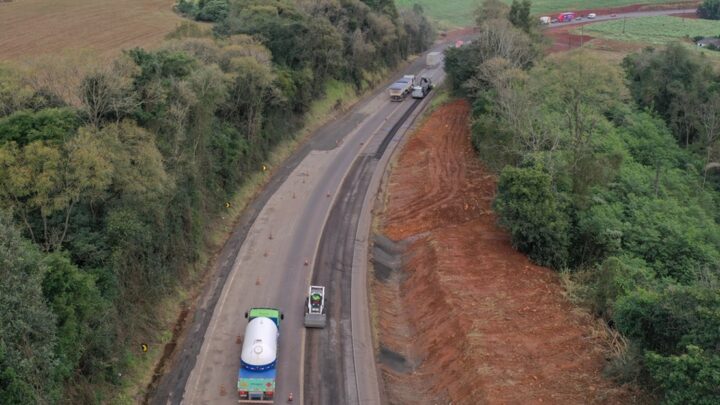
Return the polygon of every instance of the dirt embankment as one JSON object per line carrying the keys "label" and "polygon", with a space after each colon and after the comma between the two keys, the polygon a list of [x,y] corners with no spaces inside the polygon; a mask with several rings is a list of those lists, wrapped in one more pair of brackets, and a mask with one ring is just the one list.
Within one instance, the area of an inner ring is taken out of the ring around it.
{"label": "dirt embankment", "polygon": [[491,207],[497,179],[482,166],[472,150],[468,126],[469,108],[465,101],[457,101],[437,109],[403,147],[389,177],[384,211],[381,215],[379,231],[405,246],[403,270],[391,275],[376,275],[373,284],[373,298],[380,347],[381,367],[388,401],[393,404],[424,403],[482,404],[513,403],[517,404],[538,403],[632,403],[638,401],[629,389],[617,386],[600,376],[605,363],[605,336],[590,317],[578,310],[565,299],[557,273],[534,264],[512,248],[508,235],[498,227]]}

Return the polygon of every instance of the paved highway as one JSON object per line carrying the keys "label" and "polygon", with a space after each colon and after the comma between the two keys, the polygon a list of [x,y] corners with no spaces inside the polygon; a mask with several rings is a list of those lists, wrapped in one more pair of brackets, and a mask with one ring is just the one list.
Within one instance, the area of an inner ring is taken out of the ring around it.
{"label": "paved highway", "polygon": [[[408,98],[402,103],[391,103],[383,87],[340,118],[320,129],[275,175],[272,181],[250,208],[221,254],[208,289],[195,312],[194,319],[169,372],[162,378],[150,403],[217,404],[237,403],[236,385],[242,339],[246,323],[244,313],[252,306],[278,307],[284,311],[286,319],[281,323],[276,402],[285,402],[289,393],[294,393],[295,403],[330,404],[379,403],[378,383],[373,354],[365,289],[364,274],[357,275],[357,269],[365,270],[364,262],[356,267],[353,281],[353,262],[367,257],[355,241],[359,223],[367,236],[370,212],[360,215],[370,196],[367,191],[371,183],[377,190],[376,172],[381,173],[386,161],[384,152],[391,146],[392,136],[400,136],[426,103]],[[302,325],[304,297],[314,273],[313,281],[328,286],[329,322],[327,329],[306,331]],[[422,72],[439,83],[445,75],[440,67]],[[419,58],[405,73],[418,73],[423,67],[424,58]]]}
{"label": "paved highway", "polygon": [[[149,401],[154,404],[229,404],[237,402],[236,379],[245,324],[244,312],[252,306],[280,307],[285,313],[285,319],[281,325],[276,402],[284,402],[291,391],[297,404],[380,404],[379,384],[374,361],[366,294],[367,239],[370,221],[369,208],[391,149],[426,103],[408,99],[401,103],[391,103],[383,88],[356,105],[351,111],[320,129],[275,172],[270,182],[244,213],[237,228],[221,252],[186,333],[178,343],[179,348]],[[327,329],[306,331],[302,326],[304,297],[311,282],[328,286],[329,323]],[[694,10],[666,10],[662,11],[619,14],[615,18],[670,14]],[[423,71],[438,83],[445,77],[442,68]],[[405,73],[419,73],[423,68],[423,58],[419,58]],[[594,21],[614,18],[599,15]]]}

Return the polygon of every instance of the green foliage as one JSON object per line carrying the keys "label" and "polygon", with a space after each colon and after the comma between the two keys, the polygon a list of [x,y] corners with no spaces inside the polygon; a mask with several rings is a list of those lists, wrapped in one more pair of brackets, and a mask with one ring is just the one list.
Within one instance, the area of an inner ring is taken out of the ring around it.
{"label": "green foliage", "polygon": [[10,142],[14,142],[20,145],[26,145],[35,141],[48,141],[61,143],[71,137],[82,123],[74,110],[67,108],[51,108],[42,110],[38,112],[19,111],[0,119],[0,144]]}
{"label": "green foliage", "polygon": [[179,13],[198,21],[213,22],[217,22],[221,21],[227,17],[229,10],[229,5],[228,0],[201,0],[197,1],[193,0],[179,0],[175,7],[175,8]]}
{"label": "green foliage", "polygon": [[618,327],[623,333],[640,341],[645,348],[664,354],[677,354],[690,344],[713,350],[717,349],[720,320],[720,297],[717,293],[716,286],[695,283],[688,286],[670,285],[658,290],[639,290],[621,298],[617,303],[615,317]]}
{"label": "green foliage", "polygon": [[70,377],[76,369],[80,369],[87,375],[92,376],[104,371],[102,363],[109,359],[101,357],[110,353],[110,341],[102,338],[111,333],[107,317],[107,303],[102,299],[92,276],[83,272],[70,262],[66,255],[55,253],[46,257],[43,261],[48,270],[42,282],[43,295],[50,306],[57,320],[57,339],[56,353],[59,360],[55,370],[65,378]]}
{"label": "green foliage", "polygon": [[720,20],[720,0],[704,0],[702,4],[697,8],[697,13],[700,18],[714,20]]}
{"label": "green foliage", "polygon": [[[0,209],[7,209],[9,217],[0,217],[0,403],[53,403],[64,388],[68,403],[91,403],[106,400],[91,388],[120,384],[118,376],[126,365],[131,341],[147,336],[165,325],[154,325],[153,310],[198,261],[207,239],[208,224],[219,216],[224,204],[261,164],[276,144],[294,135],[304,122],[306,112],[327,90],[331,106],[371,84],[409,55],[421,52],[432,43],[434,34],[420,7],[399,14],[391,1],[310,2],[243,0],[178,1],[177,11],[199,20],[216,21],[214,33],[191,23],[182,25],[159,50],[128,50],[108,70],[95,70],[78,80],[78,109],[68,108],[49,91],[31,92],[18,73],[0,68]],[[21,241],[17,231],[9,225],[12,221],[35,246]]]}
{"label": "green foliage", "polygon": [[655,379],[665,392],[664,403],[671,404],[682,404],[707,405],[716,404],[720,395],[720,356],[717,352],[705,351],[693,344],[686,347],[687,352],[680,355],[663,356],[653,352],[648,352],[645,357],[647,365]]}
{"label": "green foliage", "polygon": [[550,176],[535,168],[516,168],[508,167],[502,171],[494,207],[500,217],[500,223],[510,231],[513,243],[520,251],[528,253],[533,260],[542,264],[560,268],[567,264],[568,248],[569,242],[567,236],[569,223],[552,189]]}
{"label": "green foliage", "polygon": [[473,105],[473,142],[483,158],[490,157],[492,167],[502,168],[495,204],[500,224],[510,231],[514,245],[536,262],[559,268],[570,267],[574,278],[583,283],[578,293],[596,315],[605,319],[631,340],[612,364],[608,372],[626,382],[649,376],[659,386],[667,403],[717,403],[718,353],[720,338],[720,295],[718,289],[720,254],[720,226],[716,208],[720,197],[718,183],[702,167],[717,160],[718,116],[716,107],[718,80],[711,66],[679,45],[630,56],[623,62],[636,104],[624,105],[626,91],[620,70],[582,52],[556,56],[528,65],[514,64],[506,58],[486,58],[480,45],[447,51],[447,73],[456,91],[466,93]]}
{"label": "green foliage", "polygon": [[529,34],[532,24],[530,15],[531,1],[529,0],[525,0],[519,1],[517,0],[513,0],[509,11],[508,18],[512,24],[516,27],[521,29]]}
{"label": "green foliage", "polygon": [[642,53],[630,55],[623,61],[632,94],[639,105],[653,109],[664,119],[678,140],[687,146],[698,138],[698,129],[695,120],[695,114],[702,104],[706,103],[713,88],[717,88],[719,80],[710,63],[691,52],[683,46],[675,43],[662,50],[646,49]]}
{"label": "green foliage", "polygon": [[56,341],[55,317],[45,303],[41,286],[43,275],[46,270],[38,250],[22,239],[19,232],[11,225],[9,217],[0,212],[0,403],[8,404],[50,403],[57,400],[60,393],[60,376],[56,370],[57,360],[55,353]]}
{"label": "green foliage", "polygon": [[229,10],[229,5],[227,0],[206,0],[208,1],[201,0],[199,3],[198,10],[195,16],[198,21],[217,22],[222,20],[227,17]]}
{"label": "green foliage", "polygon": [[652,286],[654,274],[648,265],[641,259],[625,255],[623,256],[611,256],[606,259],[592,271],[592,276],[590,282],[590,298],[591,308],[596,315],[608,320],[613,318],[615,305],[617,300],[640,288]]}

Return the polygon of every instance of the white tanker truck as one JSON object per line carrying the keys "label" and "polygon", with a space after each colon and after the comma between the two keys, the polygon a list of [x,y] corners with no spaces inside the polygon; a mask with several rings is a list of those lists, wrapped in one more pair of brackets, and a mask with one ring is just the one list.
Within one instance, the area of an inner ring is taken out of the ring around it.
{"label": "white tanker truck", "polygon": [[241,354],[241,364],[238,374],[238,381],[237,386],[239,398],[239,403],[273,403],[275,394],[276,367],[280,320],[283,319],[283,315],[279,310],[272,308],[253,308],[244,315],[249,319],[246,329]]}

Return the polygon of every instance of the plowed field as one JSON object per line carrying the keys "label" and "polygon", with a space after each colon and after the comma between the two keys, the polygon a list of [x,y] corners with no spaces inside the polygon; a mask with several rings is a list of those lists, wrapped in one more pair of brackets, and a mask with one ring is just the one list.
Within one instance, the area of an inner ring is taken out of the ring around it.
{"label": "plowed field", "polygon": [[608,338],[590,316],[577,309],[565,298],[558,275],[553,270],[535,265],[512,247],[507,233],[498,227],[491,207],[497,179],[481,165],[471,146],[469,130],[469,106],[462,100],[438,108],[405,144],[395,163],[388,181],[385,208],[380,221],[380,232],[406,245],[403,268],[396,285],[386,280],[375,279],[373,287],[375,304],[386,394],[390,403],[517,404],[545,403],[554,404],[622,404],[643,402],[628,388],[618,386],[602,377]]}
{"label": "plowed field", "polygon": [[21,60],[29,57],[48,54],[59,55],[70,49],[91,49],[106,57],[117,54],[120,50],[135,47],[151,47],[160,43],[165,35],[175,27],[182,19],[172,11],[174,0],[13,0],[0,1],[0,60]]}

